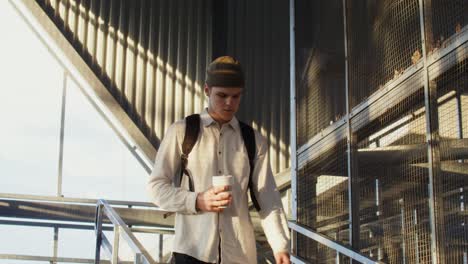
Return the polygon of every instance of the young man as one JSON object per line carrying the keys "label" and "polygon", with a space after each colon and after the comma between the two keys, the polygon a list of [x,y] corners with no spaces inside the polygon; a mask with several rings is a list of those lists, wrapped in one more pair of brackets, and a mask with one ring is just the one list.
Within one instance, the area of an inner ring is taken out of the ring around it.
{"label": "young man", "polygon": [[[179,187],[173,186],[180,176],[182,148],[185,135],[186,119],[177,122],[170,126],[161,144],[156,157],[155,166],[148,184],[148,191],[154,203],[164,209],[176,212],[175,235],[173,250],[176,263],[257,263],[254,231],[249,213],[248,201],[249,177],[251,177],[254,195],[260,207],[261,222],[269,243],[273,250],[277,263],[290,263],[288,251],[289,247],[289,233],[284,212],[268,159],[266,139],[256,131],[254,135],[256,150],[252,174],[250,173],[249,156],[244,142],[240,124],[235,115],[238,110],[244,86],[244,78],[240,63],[231,57],[225,56],[213,61],[207,68],[207,77],[204,91],[208,99],[208,108],[200,116],[198,137],[189,154],[185,172]],[[228,187],[212,187],[212,177],[218,175],[232,175],[233,180],[229,194]]]}

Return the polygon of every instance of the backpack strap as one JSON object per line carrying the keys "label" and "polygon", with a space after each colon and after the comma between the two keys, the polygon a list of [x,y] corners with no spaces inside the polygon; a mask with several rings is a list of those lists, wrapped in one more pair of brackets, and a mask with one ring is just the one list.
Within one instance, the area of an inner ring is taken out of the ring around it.
{"label": "backpack strap", "polygon": [[249,179],[248,185],[251,198],[252,201],[257,211],[258,211],[262,210],[256,198],[253,190],[254,186],[253,185],[252,176],[254,168],[254,162],[256,151],[255,133],[252,127],[240,121],[239,122],[239,123],[241,130],[242,135],[248,154],[250,168]]}
{"label": "backpack strap", "polygon": [[194,192],[194,186],[193,181],[186,169],[187,167],[189,154],[193,148],[197,140],[200,129],[200,114],[193,114],[185,118],[186,125],[184,139],[182,144],[181,165],[181,169],[179,179],[175,183],[175,187],[180,187],[184,173],[188,177],[189,181],[189,190]]}

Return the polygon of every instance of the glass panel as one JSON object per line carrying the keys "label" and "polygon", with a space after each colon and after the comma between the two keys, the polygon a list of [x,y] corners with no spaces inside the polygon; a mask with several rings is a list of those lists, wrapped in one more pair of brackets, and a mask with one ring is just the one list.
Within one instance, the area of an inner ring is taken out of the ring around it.
{"label": "glass panel", "polygon": [[[167,262],[169,257],[171,253],[172,247],[173,235],[163,235],[162,240],[162,253],[160,256],[160,244],[161,242],[159,234],[149,233],[134,233],[134,234],[142,245],[156,262]],[[119,258],[126,261],[132,261],[134,258],[134,253],[125,241],[121,237],[121,241],[119,251]]]}
{"label": "glass panel", "polygon": [[[52,256],[53,252],[53,228],[18,226],[0,225],[0,246],[0,254],[16,254],[25,255],[48,256]],[[5,262],[11,263],[9,260]]]}
{"label": "glass panel", "polygon": [[[94,259],[95,251],[95,240],[96,238],[94,230],[86,230],[70,229],[60,228],[58,238],[59,238],[58,251],[58,257],[68,258],[85,259]],[[105,235],[112,245],[113,242],[113,231],[104,231]],[[101,249],[101,259],[109,260],[109,257],[105,254],[104,249]]]}
{"label": "glass panel", "polygon": [[67,97],[66,102],[64,152],[63,179],[63,194],[68,197],[91,198],[101,198],[119,200],[146,201],[145,188],[148,174],[99,113],[81,91],[75,82],[69,78],[67,85]]}
{"label": "glass panel", "polygon": [[59,236],[58,255],[59,257],[74,258],[79,258],[94,259],[95,245],[95,234],[94,230],[88,230],[66,229],[59,229]]}
{"label": "glass panel", "polygon": [[2,34],[2,41],[0,41],[0,70],[1,74],[0,97],[3,101],[0,105],[0,118],[2,125],[0,132],[0,172],[2,176],[2,184],[0,184],[0,192],[46,195],[56,194],[58,163],[61,103],[63,71],[58,63],[14,9],[8,1],[0,1],[0,15],[3,23],[0,23],[0,30]]}

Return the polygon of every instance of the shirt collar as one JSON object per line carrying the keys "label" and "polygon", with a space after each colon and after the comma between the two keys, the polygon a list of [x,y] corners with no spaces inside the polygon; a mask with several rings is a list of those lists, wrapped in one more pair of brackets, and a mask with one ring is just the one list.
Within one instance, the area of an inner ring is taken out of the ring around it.
{"label": "shirt collar", "polygon": [[[203,125],[205,127],[207,127],[213,124],[216,124],[216,122],[209,114],[207,109],[206,107],[204,111],[200,113],[200,117]],[[238,119],[234,116],[227,124],[233,129],[238,132],[240,131],[239,123]]]}

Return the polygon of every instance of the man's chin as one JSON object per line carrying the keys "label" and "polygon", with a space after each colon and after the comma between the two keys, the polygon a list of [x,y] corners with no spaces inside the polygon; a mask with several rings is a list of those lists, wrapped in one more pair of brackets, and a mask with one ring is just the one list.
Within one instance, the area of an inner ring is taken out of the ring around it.
{"label": "man's chin", "polygon": [[223,115],[222,117],[223,121],[228,122],[232,120],[230,119],[232,119],[234,115],[232,114],[230,115]]}

